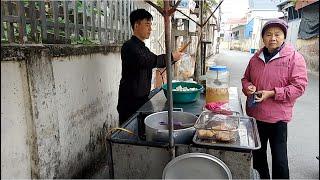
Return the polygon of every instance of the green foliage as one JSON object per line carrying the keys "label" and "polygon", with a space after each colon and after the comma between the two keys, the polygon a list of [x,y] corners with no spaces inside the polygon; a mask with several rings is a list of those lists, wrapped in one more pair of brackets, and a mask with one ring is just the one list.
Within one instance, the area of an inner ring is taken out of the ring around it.
{"label": "green foliage", "polygon": [[98,40],[94,40],[90,37],[86,37],[86,38],[80,35],[79,34],[79,39],[76,39],[75,35],[73,33],[70,38],[71,40],[71,44],[80,44],[87,45],[100,44],[100,43]]}
{"label": "green foliage", "polygon": [[293,4],[295,6],[298,0],[291,0],[291,1]]}
{"label": "green foliage", "polygon": [[62,19],[62,17],[58,17],[58,22],[61,23],[65,23],[65,19]]}
{"label": "green foliage", "polygon": [[211,8],[218,4],[216,1],[217,0],[206,0],[204,3],[203,8],[205,12],[210,11],[208,10],[213,9]]}
{"label": "green foliage", "polygon": [[79,10],[83,10],[83,6],[84,8],[82,1],[80,1],[76,0],[77,9]]}
{"label": "green foliage", "polygon": [[156,5],[161,6],[159,7],[164,8],[164,1],[162,0],[156,0]]}
{"label": "green foliage", "polygon": [[31,34],[31,24],[26,24],[26,31],[27,35]]}

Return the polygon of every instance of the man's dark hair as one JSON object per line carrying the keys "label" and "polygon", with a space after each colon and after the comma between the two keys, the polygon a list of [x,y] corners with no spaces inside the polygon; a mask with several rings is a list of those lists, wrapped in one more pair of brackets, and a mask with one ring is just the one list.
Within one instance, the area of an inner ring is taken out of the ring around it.
{"label": "man's dark hair", "polygon": [[153,19],[153,17],[149,12],[144,9],[137,9],[133,11],[130,14],[130,21],[132,29],[134,29],[134,24],[138,21],[140,21],[144,19],[151,20]]}

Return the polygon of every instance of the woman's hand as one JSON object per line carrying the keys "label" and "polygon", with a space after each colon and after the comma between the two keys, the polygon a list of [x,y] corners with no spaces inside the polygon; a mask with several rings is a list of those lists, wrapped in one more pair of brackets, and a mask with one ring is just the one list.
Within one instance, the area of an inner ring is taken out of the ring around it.
{"label": "woman's hand", "polygon": [[273,90],[271,91],[263,90],[261,91],[257,91],[255,94],[255,102],[262,102],[262,101],[272,97],[275,95],[275,91]]}
{"label": "woman's hand", "polygon": [[247,93],[249,95],[253,94],[256,90],[256,86],[252,85],[249,85],[247,88],[246,94]]}

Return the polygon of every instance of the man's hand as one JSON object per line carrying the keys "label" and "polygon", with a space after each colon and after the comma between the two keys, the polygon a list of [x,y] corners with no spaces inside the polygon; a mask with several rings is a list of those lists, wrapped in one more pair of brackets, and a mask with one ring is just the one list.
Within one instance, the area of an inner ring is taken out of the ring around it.
{"label": "man's hand", "polygon": [[246,93],[249,95],[253,94],[256,90],[256,86],[252,85],[249,85],[247,88]]}
{"label": "man's hand", "polygon": [[270,91],[264,90],[260,91],[257,91],[255,97],[255,102],[262,102],[262,101],[274,96],[275,95],[275,91],[273,90]]}
{"label": "man's hand", "polygon": [[183,54],[184,53],[178,52],[173,52],[172,54],[174,62],[175,61],[176,61],[180,60]]}

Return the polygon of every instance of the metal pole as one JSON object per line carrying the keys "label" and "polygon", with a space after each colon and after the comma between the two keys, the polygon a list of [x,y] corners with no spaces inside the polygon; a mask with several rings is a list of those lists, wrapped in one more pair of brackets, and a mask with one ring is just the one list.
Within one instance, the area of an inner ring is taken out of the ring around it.
{"label": "metal pole", "polygon": [[168,115],[169,135],[169,143],[170,153],[171,159],[175,158],[174,138],[173,133],[173,118],[172,113],[173,109],[172,90],[172,77],[171,58],[171,36],[170,38],[171,30],[170,31],[171,20],[169,10],[169,0],[164,0],[164,15],[165,35],[165,39],[166,59],[167,79],[168,90],[167,93],[167,99],[169,104]]}

